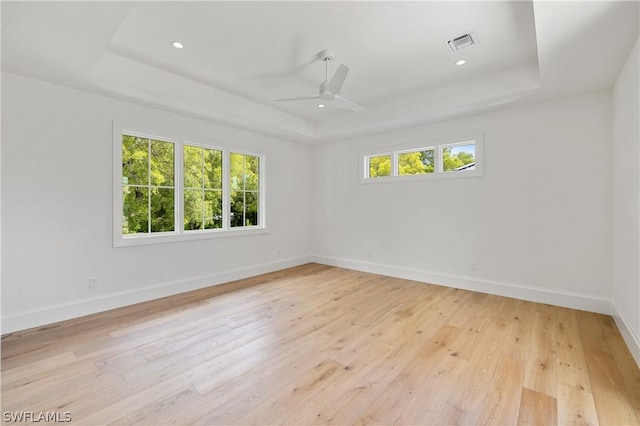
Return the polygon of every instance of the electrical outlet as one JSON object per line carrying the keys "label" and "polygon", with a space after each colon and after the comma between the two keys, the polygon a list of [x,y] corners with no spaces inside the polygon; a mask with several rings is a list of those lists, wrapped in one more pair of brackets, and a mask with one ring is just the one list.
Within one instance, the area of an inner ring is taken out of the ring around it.
{"label": "electrical outlet", "polygon": [[94,288],[97,287],[98,283],[98,281],[97,277],[91,277],[89,281],[89,286],[90,288]]}
{"label": "electrical outlet", "polygon": [[476,271],[478,266],[477,263],[478,262],[472,261],[470,264],[470,268],[472,271]]}

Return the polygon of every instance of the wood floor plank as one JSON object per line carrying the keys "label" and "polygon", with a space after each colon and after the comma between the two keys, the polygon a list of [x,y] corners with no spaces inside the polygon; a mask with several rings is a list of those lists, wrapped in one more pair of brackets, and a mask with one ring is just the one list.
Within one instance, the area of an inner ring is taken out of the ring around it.
{"label": "wood floor plank", "polygon": [[605,336],[599,314],[583,311],[575,311],[577,318],[579,327],[580,337],[583,348],[588,349],[594,349],[603,352],[610,352]]}
{"label": "wood floor plank", "polygon": [[502,349],[506,327],[502,321],[490,321],[483,334],[483,339],[478,340],[470,361],[474,368],[470,368],[465,378],[456,384],[450,396],[451,400],[448,405],[454,409],[441,421],[448,423],[467,424],[476,423],[483,405],[488,398],[488,394],[493,391],[492,384],[496,379],[496,370],[502,354]]}
{"label": "wood floor plank", "polygon": [[221,383],[218,387],[212,388],[205,394],[207,402],[205,411],[202,406],[187,407],[189,416],[184,421],[185,423],[216,424],[231,423],[236,419],[253,410],[265,401],[285,388],[290,387],[304,371],[309,371],[331,356],[336,350],[332,347],[333,337],[319,333],[313,336],[302,345],[294,345],[287,351],[283,351],[279,356],[272,358],[269,362],[237,375],[231,380]]}
{"label": "wood floor plank", "polygon": [[[95,387],[95,383],[100,383],[101,390],[110,389],[118,389],[118,393],[112,395],[117,397],[125,383],[118,374],[107,374],[99,370],[81,376],[68,378],[57,382],[51,382],[45,385],[38,382],[34,386],[24,387],[2,392],[2,410],[13,411],[29,410],[38,411],[52,411],[72,406],[75,412],[80,415],[82,400],[88,396],[93,398],[100,393]],[[106,405],[110,404],[111,399],[107,398],[102,402]]]}
{"label": "wood floor plank", "polygon": [[50,383],[55,383],[61,380],[71,377],[77,377],[87,373],[93,372],[97,370],[95,363],[88,361],[77,361],[77,362],[51,368],[39,370],[28,376],[17,377],[12,380],[2,380],[2,392],[18,389],[22,389],[26,390],[34,387],[45,386]]}
{"label": "wood floor plank", "polygon": [[593,397],[599,422],[603,424],[628,425],[639,424],[639,420],[635,412],[634,406],[632,401],[635,397],[630,398],[623,386],[623,380],[612,355],[608,352],[588,348],[585,351],[585,356],[591,380]]}
{"label": "wood floor plank", "polygon": [[2,374],[2,388],[4,388],[11,383],[15,382],[22,379],[29,378],[41,371],[54,369],[66,365],[70,364],[77,360],[77,357],[71,352],[67,352],[56,355],[25,365],[8,370]]}
{"label": "wood floor plank", "polygon": [[157,400],[166,398],[185,389],[190,387],[190,383],[194,380],[212,375],[221,368],[222,360],[214,360],[208,361],[154,385],[145,387],[132,393],[112,404],[92,411],[89,415],[79,418],[78,421],[82,424],[91,424],[95,425],[112,423],[121,418],[123,414],[131,413]]}
{"label": "wood floor plank", "polygon": [[165,397],[155,400],[149,404],[143,406],[113,421],[112,424],[137,424],[148,425],[168,423],[179,423],[182,421],[181,417],[176,416],[177,412],[176,407],[180,407],[193,401],[204,402],[201,394],[195,389],[191,387],[187,387]]}
{"label": "wood floor plank", "polygon": [[557,358],[556,353],[555,324],[553,307],[548,305],[538,305],[534,315],[531,343],[528,356],[525,363],[525,371],[524,386],[531,390],[543,393],[555,399],[557,382],[556,369]]}
{"label": "wood floor plank", "polygon": [[612,319],[608,316],[316,264],[308,264],[72,320],[2,336],[1,394],[3,411],[70,412],[76,425],[127,424],[497,424],[637,424],[640,416],[640,372]]}
{"label": "wood floor plank", "polygon": [[[410,355],[411,352],[401,348],[385,361],[401,361],[395,363],[383,362],[376,371],[354,382],[350,389],[345,392],[343,397],[337,395],[334,402],[323,409],[318,418],[319,423],[326,424],[351,424],[357,421],[361,414],[367,412],[368,417],[380,423],[393,423],[398,415],[395,407],[401,406],[418,391],[427,380],[442,357],[448,354],[448,341],[454,340],[461,329],[444,324],[433,336],[423,338],[422,344],[415,348],[415,355],[410,359],[400,360],[399,356],[405,353]],[[391,374],[393,370],[397,371],[397,375]],[[385,416],[390,413],[392,418]],[[404,367],[398,369],[403,363]]]}
{"label": "wood floor plank", "polygon": [[522,391],[521,401],[517,423],[519,425],[531,425],[535,426],[548,425],[553,425],[558,424],[557,419],[557,408],[556,399],[544,393],[535,391],[524,387]]}
{"label": "wood floor plank", "polygon": [[633,357],[630,352],[618,330],[613,319],[609,316],[602,315],[600,318],[607,343],[607,345],[616,365],[621,373],[619,377],[622,379],[626,394],[630,396],[630,403],[634,408],[637,418],[640,419],[640,369],[635,368],[630,364]]}
{"label": "wood floor plank", "polygon": [[451,393],[455,390],[455,385],[467,375],[471,367],[469,362],[456,356],[449,355],[443,357],[423,384],[405,404],[395,407],[393,412],[381,413],[377,410],[373,411],[376,415],[366,414],[359,423],[366,424],[386,424],[377,420],[377,416],[383,418],[396,418],[393,424],[438,424],[440,416],[447,416],[450,410],[455,410],[449,405]]}
{"label": "wood floor plank", "polygon": [[595,403],[591,393],[575,385],[567,385],[562,383],[558,383],[557,394],[558,404],[558,423],[565,425],[599,425]]}
{"label": "wood floor plank", "polygon": [[528,359],[532,340],[533,323],[536,304],[528,301],[515,300],[508,305],[514,306],[515,311],[510,319],[506,319],[506,334],[504,338],[503,353],[508,356],[523,359]]}
{"label": "wood floor plank", "polygon": [[498,356],[496,368],[491,386],[492,387],[485,399],[478,417],[478,424],[509,425],[516,424],[519,411],[521,396],[521,392],[524,380],[524,361],[518,356],[510,356],[502,354]]}
{"label": "wood floor plank", "polygon": [[576,311],[564,308],[555,308],[556,314],[556,327],[557,383],[558,419],[561,424],[598,424],[595,404],[591,390],[591,383],[581,341]]}
{"label": "wood floor plank", "polygon": [[591,393],[591,385],[578,325],[578,321],[574,311],[569,309],[561,308],[556,308],[556,327],[555,331],[556,335],[557,377],[558,384],[573,385],[580,389]]}
{"label": "wood floor plank", "polygon": [[[249,424],[253,425],[268,424],[280,424],[276,419],[295,414],[290,408],[297,407],[303,413],[308,411],[312,403],[327,398],[331,390],[332,381],[337,382],[337,378],[347,376],[345,366],[330,359],[327,359],[302,375],[293,385],[282,390],[266,400],[254,410],[232,421],[237,424]],[[221,419],[224,424],[226,419]]]}

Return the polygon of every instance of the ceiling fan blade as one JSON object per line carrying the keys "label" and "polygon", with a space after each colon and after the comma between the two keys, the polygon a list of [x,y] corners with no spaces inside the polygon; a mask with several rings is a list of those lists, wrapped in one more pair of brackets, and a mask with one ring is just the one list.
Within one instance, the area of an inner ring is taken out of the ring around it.
{"label": "ceiling fan blade", "polygon": [[306,100],[317,99],[321,97],[318,95],[315,95],[311,96],[295,98],[276,99],[275,102],[282,102],[295,101]]}
{"label": "ceiling fan blade", "polygon": [[333,76],[330,82],[327,84],[326,89],[333,94],[337,95],[340,91],[343,85],[347,75],[349,72],[349,67],[343,64],[341,64],[336,71]]}
{"label": "ceiling fan blade", "polygon": [[336,95],[334,99],[331,103],[331,105],[341,108],[357,112],[365,111],[365,108],[355,103],[337,95]]}

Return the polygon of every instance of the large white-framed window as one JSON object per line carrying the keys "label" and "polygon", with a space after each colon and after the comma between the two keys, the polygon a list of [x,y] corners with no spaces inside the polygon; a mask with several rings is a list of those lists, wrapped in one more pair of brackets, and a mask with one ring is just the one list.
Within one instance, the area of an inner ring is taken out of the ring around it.
{"label": "large white-framed window", "polygon": [[198,231],[214,229],[222,229],[224,224],[223,179],[225,168],[223,164],[223,149],[191,143],[184,143],[183,148],[183,230],[188,231]]}
{"label": "large white-framed window", "polygon": [[175,142],[169,138],[150,135],[132,131],[122,135],[120,147],[121,161],[121,179],[119,191],[121,195],[122,211],[121,234],[126,237],[174,234],[176,230],[176,187]]}
{"label": "large white-framed window", "polygon": [[261,162],[260,156],[241,152],[229,152],[230,176],[229,190],[230,211],[229,224],[231,228],[246,228],[259,227],[262,222],[260,178]]}
{"label": "large white-framed window", "polygon": [[167,132],[159,132],[113,121],[113,243],[116,247],[260,233],[266,232],[266,205],[265,155],[243,150],[238,145],[187,138]]}
{"label": "large white-framed window", "polygon": [[416,142],[400,145],[369,149],[359,153],[359,179],[361,183],[399,182],[417,180],[482,176],[483,172],[483,138],[481,133],[477,133],[445,138]]}

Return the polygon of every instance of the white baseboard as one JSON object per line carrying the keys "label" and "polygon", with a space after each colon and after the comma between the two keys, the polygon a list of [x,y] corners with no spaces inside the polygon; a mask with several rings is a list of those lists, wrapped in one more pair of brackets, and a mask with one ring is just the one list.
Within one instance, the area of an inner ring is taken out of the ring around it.
{"label": "white baseboard", "polygon": [[310,256],[303,256],[274,262],[259,264],[244,268],[220,272],[209,276],[178,282],[165,283],[154,286],[150,286],[129,291],[115,293],[95,298],[78,300],[68,303],[51,306],[35,310],[26,311],[11,315],[2,318],[2,334],[9,333],[58,322],[138,303],[186,292],[279,270],[308,263],[312,261]]}
{"label": "white baseboard", "polygon": [[634,331],[625,317],[622,313],[614,300],[612,303],[612,316],[619,330],[638,366],[640,367],[640,339]]}
{"label": "white baseboard", "polygon": [[537,288],[519,284],[499,282],[488,280],[423,271],[333,257],[314,255],[311,260],[322,264],[417,281],[468,290],[525,300],[604,314],[611,314],[611,300],[600,296],[562,291],[545,288]]}

